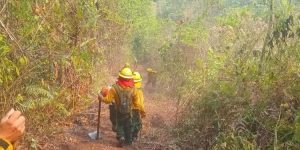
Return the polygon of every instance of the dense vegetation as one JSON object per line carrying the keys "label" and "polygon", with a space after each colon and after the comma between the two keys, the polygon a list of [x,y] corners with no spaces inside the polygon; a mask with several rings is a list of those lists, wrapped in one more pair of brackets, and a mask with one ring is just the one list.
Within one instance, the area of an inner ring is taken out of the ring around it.
{"label": "dense vegetation", "polygon": [[165,74],[177,76],[177,82],[171,92],[175,90],[178,96],[179,112],[180,119],[174,132],[178,136],[177,145],[183,149],[273,149],[298,149],[299,145],[299,50],[299,28],[300,22],[298,13],[299,7],[290,1],[268,1],[262,2],[254,1],[235,3],[231,1],[220,3],[207,3],[208,7],[204,10],[203,14],[188,22],[184,22],[178,26],[176,40],[165,44],[160,49],[164,63]]}
{"label": "dense vegetation", "polygon": [[54,127],[63,122],[62,119],[81,109],[91,101],[100,84],[105,82],[111,74],[115,75],[119,68],[127,61],[153,67],[159,71],[159,82],[164,94],[169,94],[175,97],[178,106],[177,123],[170,132],[174,133],[175,144],[182,149],[297,149],[300,145],[300,121],[299,117],[300,87],[300,3],[295,0],[140,0],[54,0],[2,0],[0,4],[0,105],[2,113],[13,106],[28,114],[30,139],[39,134],[47,132],[48,126],[55,121]]}

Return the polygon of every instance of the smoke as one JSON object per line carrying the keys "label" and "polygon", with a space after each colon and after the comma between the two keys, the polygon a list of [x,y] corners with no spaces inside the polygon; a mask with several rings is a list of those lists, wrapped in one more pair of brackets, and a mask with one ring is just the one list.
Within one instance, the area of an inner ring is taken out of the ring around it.
{"label": "smoke", "polygon": [[174,20],[190,20],[199,16],[204,9],[200,6],[204,6],[203,0],[157,0],[156,3],[157,14],[159,17],[166,18]]}

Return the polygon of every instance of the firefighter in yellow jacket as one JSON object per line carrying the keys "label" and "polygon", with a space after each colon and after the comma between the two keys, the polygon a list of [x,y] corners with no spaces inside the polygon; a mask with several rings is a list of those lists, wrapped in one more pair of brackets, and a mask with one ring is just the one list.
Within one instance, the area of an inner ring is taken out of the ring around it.
{"label": "firefighter in yellow jacket", "polygon": [[139,100],[138,102],[140,106],[139,109],[133,109],[133,116],[132,120],[133,124],[133,133],[132,131],[133,141],[134,141],[138,139],[138,134],[142,128],[142,119],[140,119],[145,117],[144,102],[144,97],[142,87],[142,78],[139,72],[133,72],[134,78],[134,82],[136,90],[137,89]]}
{"label": "firefighter in yellow jacket", "polygon": [[102,95],[99,95],[101,100],[109,105],[111,102],[115,102],[116,116],[116,130],[117,138],[119,142],[119,146],[128,145],[132,144],[132,111],[133,109],[137,109],[140,107],[138,101],[139,101],[138,92],[134,86],[133,75],[131,70],[128,65],[124,65],[126,66],[119,72],[119,77],[117,81],[112,87],[109,91],[107,96],[106,97],[102,97]]}
{"label": "firefighter in yellow jacket", "polygon": [[148,74],[148,80],[146,84],[146,88],[147,87],[153,90],[156,86],[157,76],[157,71],[156,71],[151,68],[147,68],[147,70],[146,70]]}

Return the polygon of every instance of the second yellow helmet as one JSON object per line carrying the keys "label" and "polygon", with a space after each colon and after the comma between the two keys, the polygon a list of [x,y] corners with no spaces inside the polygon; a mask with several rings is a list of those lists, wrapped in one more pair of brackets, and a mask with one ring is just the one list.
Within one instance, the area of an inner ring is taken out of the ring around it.
{"label": "second yellow helmet", "polygon": [[133,72],[133,76],[134,82],[141,82],[142,81],[142,77],[140,73],[138,72]]}
{"label": "second yellow helmet", "polygon": [[133,79],[133,74],[131,69],[126,65],[125,66],[125,67],[121,69],[121,71],[119,73],[119,77],[121,77],[127,79]]}

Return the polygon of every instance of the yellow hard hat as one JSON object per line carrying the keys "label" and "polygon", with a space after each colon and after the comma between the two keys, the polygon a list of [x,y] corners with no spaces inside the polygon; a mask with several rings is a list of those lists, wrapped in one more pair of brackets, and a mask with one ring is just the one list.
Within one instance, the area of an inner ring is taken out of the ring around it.
{"label": "yellow hard hat", "polygon": [[134,82],[141,82],[142,81],[142,77],[140,73],[138,72],[133,72],[133,76]]}
{"label": "yellow hard hat", "polygon": [[129,68],[125,66],[119,73],[119,77],[121,77],[127,79],[133,79],[133,74],[130,68]]}
{"label": "yellow hard hat", "polygon": [[152,72],[153,71],[152,68],[147,68],[148,73],[149,72]]}

